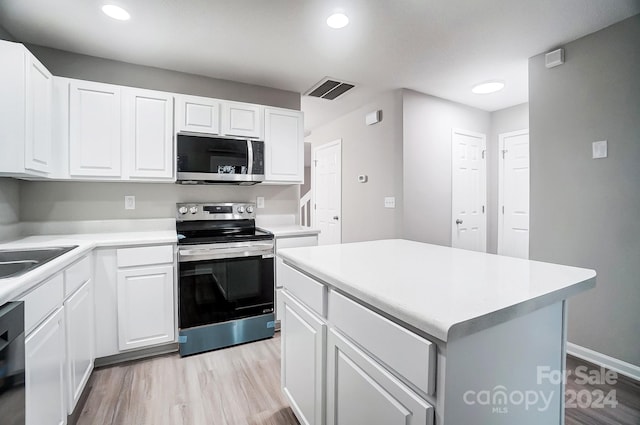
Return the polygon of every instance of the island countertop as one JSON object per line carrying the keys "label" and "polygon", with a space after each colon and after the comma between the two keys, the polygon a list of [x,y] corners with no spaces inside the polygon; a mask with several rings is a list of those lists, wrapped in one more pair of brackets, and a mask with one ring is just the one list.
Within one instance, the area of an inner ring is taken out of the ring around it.
{"label": "island countertop", "polygon": [[596,271],[592,270],[476,252],[398,239],[322,246],[294,248],[279,250],[278,254],[286,263],[392,317],[445,342],[468,335],[563,300],[595,286]]}

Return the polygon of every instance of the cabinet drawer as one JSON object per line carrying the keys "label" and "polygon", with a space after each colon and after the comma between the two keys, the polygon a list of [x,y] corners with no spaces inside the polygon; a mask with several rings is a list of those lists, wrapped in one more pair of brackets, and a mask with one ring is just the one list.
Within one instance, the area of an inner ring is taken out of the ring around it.
{"label": "cabinet drawer", "polygon": [[117,250],[117,268],[134,266],[173,263],[173,245],[164,245],[162,246],[139,247],[133,248],[125,248]]}
{"label": "cabinet drawer", "polygon": [[299,247],[314,246],[318,245],[318,239],[316,234],[312,236],[291,237],[281,238],[276,238],[276,247],[278,250],[281,249]]}
{"label": "cabinet drawer", "polygon": [[322,317],[326,317],[327,293],[326,287],[322,284],[308,277],[280,261],[277,264],[277,270],[278,282],[303,303]]}
{"label": "cabinet drawer", "polygon": [[435,345],[419,336],[363,306],[332,290],[329,294],[328,309],[328,321],[383,363],[413,384],[426,394],[433,394],[435,389]]}
{"label": "cabinet drawer", "polygon": [[91,257],[88,255],[65,270],[64,275],[65,288],[64,293],[65,298],[70,295],[84,283],[91,278]]}
{"label": "cabinet drawer", "polygon": [[63,286],[64,278],[61,272],[32,291],[22,298],[25,304],[25,335],[27,335],[51,313],[62,305],[63,297]]}

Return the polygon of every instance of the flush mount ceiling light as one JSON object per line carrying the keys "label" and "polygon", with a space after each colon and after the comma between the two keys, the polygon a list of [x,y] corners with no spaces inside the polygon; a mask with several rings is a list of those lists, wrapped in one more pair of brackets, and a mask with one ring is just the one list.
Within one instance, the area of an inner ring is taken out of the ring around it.
{"label": "flush mount ceiling light", "polygon": [[334,29],[339,29],[343,28],[348,25],[349,21],[349,18],[343,13],[334,13],[327,18],[326,22],[328,26]]}
{"label": "flush mount ceiling light", "polygon": [[130,15],[127,11],[120,7],[115,5],[104,5],[101,10],[108,16],[114,19],[118,20],[125,21],[130,19]]}
{"label": "flush mount ceiling light", "polygon": [[488,94],[496,92],[502,90],[505,86],[504,82],[498,81],[490,81],[475,85],[472,89],[472,92],[476,94]]}

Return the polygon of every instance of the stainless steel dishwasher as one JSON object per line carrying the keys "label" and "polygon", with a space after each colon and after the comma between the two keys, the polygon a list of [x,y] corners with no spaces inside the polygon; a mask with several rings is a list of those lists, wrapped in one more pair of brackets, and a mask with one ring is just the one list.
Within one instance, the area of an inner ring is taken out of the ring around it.
{"label": "stainless steel dishwasher", "polygon": [[25,351],[24,318],[24,302],[9,302],[0,307],[0,422],[4,425],[25,425]]}

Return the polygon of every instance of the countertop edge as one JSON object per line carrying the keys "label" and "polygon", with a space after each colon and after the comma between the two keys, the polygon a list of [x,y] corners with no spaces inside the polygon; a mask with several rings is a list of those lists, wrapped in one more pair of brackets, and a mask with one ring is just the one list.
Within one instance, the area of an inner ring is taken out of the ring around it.
{"label": "countertop edge", "polygon": [[428,323],[398,309],[384,300],[349,285],[332,275],[307,264],[302,264],[285,253],[278,254],[286,264],[348,295],[398,321],[414,329],[447,343],[532,312],[539,309],[566,299],[574,295],[595,287],[596,283],[596,275],[590,278],[567,287],[561,288],[533,298],[456,323],[450,324],[440,322],[435,318]]}
{"label": "countertop edge", "polygon": [[[14,301],[22,297],[93,250],[101,248],[132,247],[161,244],[177,244],[177,237],[174,232],[172,237],[167,234],[153,237],[154,231],[144,231],[142,232],[117,232],[123,235],[130,235],[130,238],[124,237],[108,237],[100,238],[101,234],[52,235],[28,236],[22,238],[4,242],[0,244],[0,249],[24,249],[48,247],[77,245],[78,247],[44,264],[29,272],[17,277],[4,279],[3,286],[0,290],[0,305],[10,301]],[[105,236],[113,234],[105,233]]]}

